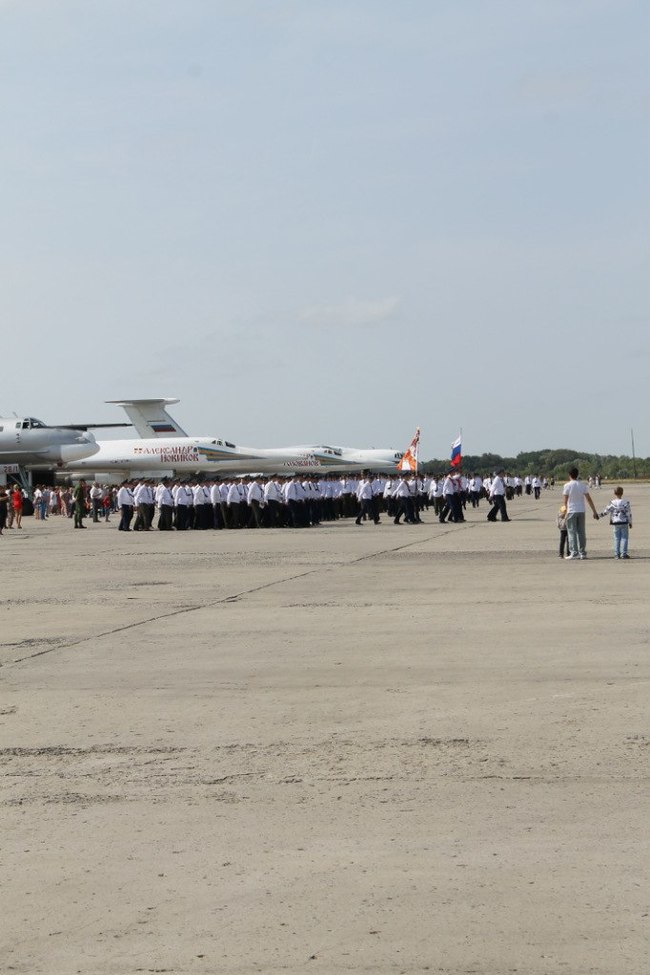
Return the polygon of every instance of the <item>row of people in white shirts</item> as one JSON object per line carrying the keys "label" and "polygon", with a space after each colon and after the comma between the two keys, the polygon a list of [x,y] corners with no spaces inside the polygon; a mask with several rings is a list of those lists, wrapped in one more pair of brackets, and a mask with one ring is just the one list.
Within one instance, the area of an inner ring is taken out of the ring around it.
{"label": "row of people in white shirts", "polygon": [[275,501],[280,503],[295,500],[338,498],[344,495],[354,496],[358,499],[378,496],[389,497],[410,494],[426,494],[431,483],[436,484],[433,479],[405,476],[393,479],[384,477],[362,478],[345,477],[338,479],[302,479],[298,476],[290,479],[260,478],[245,478],[191,485],[186,483],[169,484],[161,482],[156,485],[148,481],[139,482],[133,489],[129,484],[122,485],[117,494],[117,505],[137,506],[141,504],[148,504],[176,506],[180,505],[225,504]]}
{"label": "row of people in white shirts", "polygon": [[[282,503],[292,500],[327,499],[350,495],[358,499],[381,496],[385,499],[409,494],[434,499],[453,493],[479,494],[484,490],[490,496],[493,478],[475,475],[469,478],[461,474],[449,474],[443,477],[422,476],[406,473],[399,476],[387,477],[380,475],[374,477],[302,478],[298,475],[292,478],[240,478],[192,485],[185,483],[168,484],[162,481],[156,485],[149,481],[142,481],[132,488],[129,484],[121,485],[117,495],[117,506],[147,504],[178,506],[185,505],[249,503],[256,501],[262,505],[270,500]],[[515,489],[524,485],[525,481],[517,476],[505,475],[504,480],[506,486]],[[542,479],[531,478],[532,488],[544,486]]]}

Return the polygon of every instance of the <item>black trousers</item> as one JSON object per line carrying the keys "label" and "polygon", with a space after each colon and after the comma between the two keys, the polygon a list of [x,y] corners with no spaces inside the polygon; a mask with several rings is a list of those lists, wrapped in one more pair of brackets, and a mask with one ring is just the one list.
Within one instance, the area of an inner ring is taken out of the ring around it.
{"label": "black trousers", "polygon": [[443,496],[444,505],[439,515],[439,521],[443,522],[447,519],[452,522],[458,522],[464,520],[460,498],[460,495],[454,494]]}
{"label": "black trousers", "polygon": [[369,519],[372,519],[375,524],[379,523],[379,517],[377,512],[375,511],[372,498],[368,499],[364,498],[360,500],[360,510],[356,520],[357,525],[361,524],[361,520],[364,515]]}
{"label": "black trousers", "polygon": [[415,512],[414,499],[411,497],[397,497],[398,509],[394,521],[395,524],[400,524],[400,520],[403,516],[406,523],[415,523]]}
{"label": "black trousers", "polygon": [[263,511],[258,500],[253,499],[249,504],[250,513],[249,520],[249,527],[263,528]]}
{"label": "black trousers", "polygon": [[493,505],[486,518],[490,521],[496,521],[499,513],[502,521],[507,521],[509,520],[506,507],[505,495],[495,495],[492,499]]}

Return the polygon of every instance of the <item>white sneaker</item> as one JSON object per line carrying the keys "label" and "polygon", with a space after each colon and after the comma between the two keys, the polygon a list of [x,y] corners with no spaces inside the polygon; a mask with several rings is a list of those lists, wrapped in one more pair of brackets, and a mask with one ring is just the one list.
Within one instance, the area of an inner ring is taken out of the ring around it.
{"label": "white sneaker", "polygon": [[578,558],[578,556],[574,554],[569,554],[564,557],[566,561],[567,560],[573,560]]}

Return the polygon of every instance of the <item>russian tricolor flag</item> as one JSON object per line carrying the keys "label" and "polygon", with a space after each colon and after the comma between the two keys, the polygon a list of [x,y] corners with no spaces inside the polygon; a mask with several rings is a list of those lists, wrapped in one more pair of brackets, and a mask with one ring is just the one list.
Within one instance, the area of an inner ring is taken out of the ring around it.
{"label": "russian tricolor flag", "polygon": [[451,458],[450,463],[453,468],[461,465],[462,459],[461,434],[457,438],[453,443],[451,447]]}

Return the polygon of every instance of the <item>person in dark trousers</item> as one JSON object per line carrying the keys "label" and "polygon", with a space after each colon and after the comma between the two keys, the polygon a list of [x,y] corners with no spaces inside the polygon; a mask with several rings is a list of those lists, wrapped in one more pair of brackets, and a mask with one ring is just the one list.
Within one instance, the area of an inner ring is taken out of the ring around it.
{"label": "person in dark trousers", "polygon": [[495,473],[491,483],[490,494],[490,499],[492,506],[487,516],[487,520],[491,522],[495,522],[499,513],[502,521],[505,522],[510,521],[507,511],[505,493],[506,491],[504,477],[506,471],[502,469]]}
{"label": "person in dark trousers", "polygon": [[74,528],[86,528],[83,524],[83,519],[87,513],[86,506],[86,485],[84,480],[82,479],[74,490],[73,496],[74,504],[73,512],[74,516]]}

